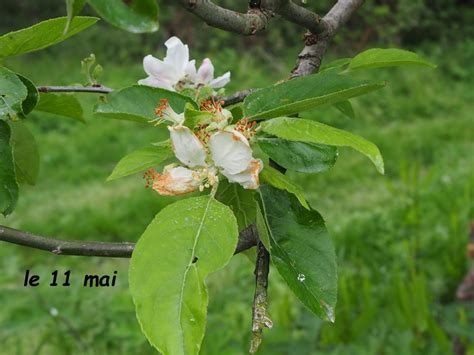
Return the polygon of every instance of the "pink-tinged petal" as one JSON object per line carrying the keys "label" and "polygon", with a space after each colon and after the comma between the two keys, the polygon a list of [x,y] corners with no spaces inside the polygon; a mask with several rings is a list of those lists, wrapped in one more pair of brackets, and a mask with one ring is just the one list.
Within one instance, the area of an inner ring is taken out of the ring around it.
{"label": "pink-tinged petal", "polygon": [[206,166],[206,159],[207,153],[205,148],[201,141],[197,138],[189,128],[185,126],[176,126],[172,127],[169,127],[172,145],[176,158],[185,165],[192,168]]}
{"label": "pink-tinged petal", "polygon": [[246,189],[256,189],[260,186],[259,179],[259,174],[263,167],[263,162],[259,159],[253,159],[250,163],[247,169],[240,173],[236,174],[229,174],[223,171],[223,175],[232,183],[238,183]]}
{"label": "pink-tinged petal", "polygon": [[156,58],[151,55],[147,55],[143,60],[143,66],[146,73],[150,76],[162,81],[168,81],[173,85],[177,83],[180,78],[176,76],[175,72],[172,66]]}
{"label": "pink-tinged petal", "polygon": [[167,48],[167,54],[163,61],[173,67],[176,74],[181,80],[184,76],[186,67],[189,61],[189,50],[187,45],[184,45],[180,39],[174,36],[169,39],[164,43]]}
{"label": "pink-tinged petal", "polygon": [[169,169],[165,169],[164,173],[162,174],[155,173],[154,179],[153,183],[152,188],[160,194],[170,196],[180,195],[191,192],[195,191],[199,188],[200,182],[194,178],[192,170],[182,167],[174,167]]}
{"label": "pink-tinged petal", "polygon": [[185,73],[192,82],[195,82],[197,78],[197,73],[195,65],[195,61],[194,59],[190,61],[189,61],[186,67],[185,72]]}
{"label": "pink-tinged petal", "polygon": [[197,72],[197,78],[199,82],[199,83],[206,84],[210,82],[214,77],[214,67],[210,59],[209,58],[205,58],[202,63]]}
{"label": "pink-tinged petal", "polygon": [[239,132],[234,130],[235,131],[229,132],[225,131],[216,133],[211,136],[209,140],[209,146],[213,160],[216,166],[224,170],[228,174],[237,174],[247,169],[252,159],[252,151],[247,139]]}
{"label": "pink-tinged petal", "polygon": [[209,86],[215,89],[222,88],[230,82],[230,76],[231,76],[230,72],[226,72],[225,74],[214,79],[209,82]]}
{"label": "pink-tinged petal", "polygon": [[165,89],[171,91],[175,91],[171,84],[168,81],[160,80],[150,76],[144,79],[139,80],[137,84],[142,85],[153,87]]}

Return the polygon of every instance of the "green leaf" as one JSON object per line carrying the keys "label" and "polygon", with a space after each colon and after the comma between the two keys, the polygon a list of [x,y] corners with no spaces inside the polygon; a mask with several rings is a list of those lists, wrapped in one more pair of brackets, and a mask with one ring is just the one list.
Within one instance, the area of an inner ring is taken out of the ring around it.
{"label": "green leaf", "polygon": [[15,208],[18,197],[18,185],[15,176],[14,164],[13,160],[12,149],[10,144],[11,132],[9,125],[4,121],[0,119],[0,212],[5,216],[11,213]]}
{"label": "green leaf", "polygon": [[78,15],[82,10],[85,5],[86,1],[87,0],[66,0],[67,21],[64,30],[63,34],[66,34],[69,30],[71,24],[74,17]]}
{"label": "green leaf", "polygon": [[27,78],[19,74],[17,74],[17,75],[27,89],[27,96],[23,101],[21,107],[22,105],[22,111],[23,115],[27,115],[34,109],[37,104],[39,99],[39,95],[35,85]]}
{"label": "green leaf", "polygon": [[338,154],[337,148],[332,146],[292,141],[279,138],[258,138],[258,144],[262,151],[280,165],[290,170],[306,173],[316,173],[329,170],[336,162]]}
{"label": "green leaf", "polygon": [[258,233],[259,238],[267,250],[268,251],[271,249],[270,244],[270,237],[266,223],[267,223],[263,214],[262,207],[261,209],[260,204],[257,203],[256,220],[256,226]]}
{"label": "green leaf", "polygon": [[125,156],[118,162],[110,176],[107,178],[107,182],[113,180],[150,169],[156,167],[168,159],[172,158],[174,154],[169,143],[168,145],[164,145],[148,147],[137,150]]}
{"label": "green leaf", "polygon": [[251,190],[247,190],[235,183],[230,183],[226,180],[222,179],[219,183],[218,189],[215,196],[217,200],[223,203],[231,208],[237,220],[239,232],[255,222],[256,214],[256,208],[257,204],[254,198],[254,192]]}
{"label": "green leaf", "polygon": [[347,117],[351,119],[355,119],[356,117],[354,110],[350,101],[346,100],[347,101],[342,101],[335,104],[334,103],[334,107]]}
{"label": "green leaf", "polygon": [[279,189],[288,191],[290,193],[294,194],[303,207],[309,210],[310,208],[304,196],[303,189],[298,185],[293,182],[286,176],[275,169],[271,167],[265,166],[260,175],[262,182],[266,183],[275,187]]}
{"label": "green leaf", "polygon": [[213,114],[210,112],[197,110],[193,104],[187,103],[185,106],[184,115],[185,113],[185,118],[184,125],[192,129],[198,125],[203,123],[205,122],[209,122],[213,119]]}
{"label": "green leaf", "polygon": [[19,77],[15,73],[4,67],[0,67],[0,119],[13,118],[22,113],[22,104],[28,95],[28,90]]}
{"label": "green leaf", "polygon": [[323,64],[320,68],[319,73],[331,71],[331,72],[336,73],[342,71],[342,69],[350,63],[351,59],[352,58],[341,58],[334,60],[326,64]]}
{"label": "green leaf", "polygon": [[383,159],[377,146],[371,142],[359,136],[346,131],[342,130],[311,120],[283,117],[273,119],[260,123],[263,131],[284,139],[304,142],[330,145],[337,146],[348,146],[366,155],[374,164],[380,174],[384,174],[384,166]]}
{"label": "green leaf", "polygon": [[374,48],[365,51],[355,56],[351,61],[348,68],[352,70],[356,69],[371,68],[387,67],[405,65],[418,65],[433,68],[437,68],[434,64],[429,62],[417,54],[413,52],[395,48],[381,49],[383,48]]}
{"label": "green leaf", "polygon": [[35,185],[37,181],[39,173],[40,158],[37,144],[33,135],[24,123],[20,121],[12,121],[9,122],[11,130],[11,139],[10,143],[12,150],[14,164],[15,168],[16,178],[18,183],[26,183],[30,185]]}
{"label": "green leaf", "polygon": [[137,316],[143,331],[151,344],[164,354],[198,354],[205,330],[208,296],[205,281],[207,275],[223,267],[228,263],[236,248],[238,237],[237,224],[231,209],[209,196],[201,196],[178,201],[168,206],[157,214],[137,243],[130,262],[129,277],[130,290],[136,307]]}
{"label": "green leaf", "polygon": [[134,33],[138,33],[153,32],[158,30],[158,9],[156,0],[88,0],[88,3],[96,10],[98,14],[108,22],[113,25],[124,30]]}
{"label": "green leaf", "polygon": [[7,57],[14,56],[42,49],[60,42],[84,30],[97,22],[99,18],[91,17],[78,16],[73,19],[67,34],[63,34],[67,21],[67,17],[61,17],[44,21],[27,28],[17,31],[8,33],[0,37],[0,59]]}
{"label": "green leaf", "polygon": [[75,96],[71,94],[64,94],[42,93],[38,104],[35,108],[35,110],[52,114],[63,117],[71,118],[83,122],[85,122],[83,115],[83,109],[81,104]]}
{"label": "green leaf", "polygon": [[110,93],[104,98],[104,102],[98,103],[95,108],[95,113],[100,116],[114,119],[127,120],[144,123],[150,123],[150,121],[158,119],[155,115],[155,109],[159,103],[160,99],[168,99],[171,107],[178,113],[184,112],[186,103],[190,103],[196,107],[198,105],[188,97],[167,90],[145,86],[135,85]]}
{"label": "green leaf", "polygon": [[374,82],[364,81],[346,76],[329,73],[321,73],[297,78],[272,86],[259,90],[247,96],[244,102],[244,108],[245,116],[254,119],[264,119],[294,114],[304,111],[312,109],[319,106],[332,104],[382,88],[386,84],[379,82]]}
{"label": "green leaf", "polygon": [[244,113],[243,108],[241,103],[240,103],[230,108],[228,108],[232,115],[232,122],[234,123],[244,118]]}
{"label": "green leaf", "polygon": [[334,322],[334,311],[337,299],[337,273],[336,256],[334,248],[323,219],[317,211],[304,209],[293,196],[284,191],[278,190],[269,186],[260,187],[264,214],[270,238],[270,252],[272,260],[278,271],[293,292],[304,305],[316,315],[324,319]]}

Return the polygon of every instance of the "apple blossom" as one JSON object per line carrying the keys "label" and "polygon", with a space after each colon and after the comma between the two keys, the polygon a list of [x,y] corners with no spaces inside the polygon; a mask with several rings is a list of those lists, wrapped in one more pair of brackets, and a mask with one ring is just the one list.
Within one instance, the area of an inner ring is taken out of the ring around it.
{"label": "apple blossom", "polygon": [[203,144],[189,128],[184,126],[176,126],[172,127],[168,127],[170,133],[172,145],[176,158],[185,165],[192,168],[201,166],[206,166],[206,159],[207,153]]}
{"label": "apple blossom", "polygon": [[178,166],[170,165],[164,168],[163,174],[160,174],[155,171],[150,173],[153,177],[152,188],[160,194],[169,196],[185,194],[186,193],[196,191],[200,185],[200,181],[196,179],[193,171],[184,167]]}
{"label": "apple blossom", "polygon": [[196,87],[201,86],[208,86],[214,89],[223,88],[230,80],[230,71],[227,72],[221,76],[214,78],[214,66],[209,58],[205,58],[197,71],[195,65],[195,60],[191,60],[186,67],[186,71],[187,77]]}
{"label": "apple blossom", "polygon": [[167,121],[171,123],[168,127],[172,146],[175,156],[183,166],[179,167],[167,167],[162,175],[153,170],[147,173],[147,178],[151,179],[153,188],[162,195],[171,195],[200,190],[213,186],[218,182],[217,173],[221,173],[232,183],[238,183],[246,189],[257,189],[259,185],[259,174],[263,167],[263,162],[259,159],[254,159],[249,140],[255,133],[255,122],[249,122],[245,119],[241,120],[234,125],[228,124],[233,121],[231,112],[222,108],[220,102],[209,100],[200,104],[200,111],[212,113],[196,125],[195,131],[184,125],[185,118],[183,114],[177,114],[169,105],[168,100],[160,100],[160,105],[154,112],[160,117],[160,122]]}
{"label": "apple blossom", "polygon": [[222,173],[228,180],[229,182],[234,183],[238,183],[246,189],[256,189],[260,186],[259,179],[259,174],[263,168],[263,162],[259,159],[252,159],[250,162],[248,167],[243,171],[239,173],[235,174],[230,174],[223,170]]}
{"label": "apple blossom", "polygon": [[145,56],[143,60],[143,67],[148,76],[147,78],[138,81],[139,84],[148,86],[161,88],[172,91],[179,91],[186,88],[198,89],[203,86],[208,86],[214,89],[223,88],[230,80],[230,72],[227,72],[221,76],[214,78],[214,66],[209,58],[205,58],[200,66],[196,71],[196,60],[189,60],[189,48],[178,37],[174,36],[166,40],[167,53],[163,60],[158,59],[151,55]]}
{"label": "apple blossom", "polygon": [[143,60],[144,71],[149,75],[146,79],[139,80],[139,85],[144,85],[161,88],[173,91],[175,90],[175,86],[185,77],[185,71],[189,61],[189,50],[187,45],[184,45],[180,39],[174,36],[170,38],[164,43],[167,48],[167,53],[164,59],[160,60],[148,54]]}
{"label": "apple blossom", "polygon": [[239,132],[234,130],[230,132],[224,131],[215,133],[210,137],[209,146],[213,160],[216,166],[228,174],[237,174],[247,169],[252,159],[252,152],[248,140]]}

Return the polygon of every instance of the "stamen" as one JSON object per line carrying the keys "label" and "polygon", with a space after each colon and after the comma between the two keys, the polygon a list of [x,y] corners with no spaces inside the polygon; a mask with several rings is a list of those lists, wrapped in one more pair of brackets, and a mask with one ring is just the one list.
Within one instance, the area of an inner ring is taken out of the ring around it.
{"label": "stamen", "polygon": [[223,111],[222,110],[222,105],[225,101],[217,101],[213,98],[205,100],[203,100],[200,104],[200,110],[202,111],[206,111],[211,113],[215,113]]}
{"label": "stamen", "polygon": [[165,98],[166,99],[161,99],[159,100],[159,104],[155,109],[155,115],[161,118],[163,118],[165,111],[169,106],[169,100]]}
{"label": "stamen", "polygon": [[256,121],[252,121],[250,122],[249,123],[248,118],[244,118],[237,122],[234,129],[241,133],[248,139],[249,139],[255,136],[256,132]]}
{"label": "stamen", "polygon": [[156,178],[157,178],[161,175],[154,169],[152,168],[148,170],[143,174],[143,178],[145,179],[145,188],[148,188],[152,186]]}

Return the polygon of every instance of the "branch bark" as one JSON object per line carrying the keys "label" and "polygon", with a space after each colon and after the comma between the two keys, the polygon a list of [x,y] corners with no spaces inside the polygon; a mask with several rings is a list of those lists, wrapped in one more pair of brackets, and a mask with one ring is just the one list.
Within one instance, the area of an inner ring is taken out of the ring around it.
{"label": "branch bark", "polygon": [[239,91],[231,95],[220,98],[221,99],[219,100],[223,102],[223,107],[229,106],[243,101],[250,94],[256,90],[254,89],[248,89],[240,91]]}
{"label": "branch bark", "polygon": [[272,328],[273,324],[268,314],[267,307],[267,295],[268,279],[270,259],[270,255],[261,242],[259,242],[257,246],[257,257],[255,269],[256,286],[253,305],[252,320],[252,334],[253,332],[250,348],[250,353],[252,354],[257,352],[258,348],[262,341],[263,328]]}
{"label": "branch bark", "polygon": [[321,65],[322,59],[329,43],[335,35],[342,24],[346,22],[357,8],[358,8],[363,4],[364,0],[339,0],[321,20],[321,26],[325,29],[319,33],[309,33],[305,35],[305,46],[298,56],[297,64],[292,71],[291,77],[307,75],[318,71]]}
{"label": "branch bark", "polygon": [[303,27],[314,33],[322,32],[324,28],[321,23],[321,17],[317,14],[303,7],[296,4],[291,0],[267,0],[261,3],[265,6],[269,8],[283,18],[287,20]]}
{"label": "branch bark", "polygon": [[209,0],[180,0],[181,3],[184,8],[201,19],[210,26],[243,35],[253,35],[266,28],[269,20],[272,16],[271,12],[264,9],[256,8],[249,9],[249,10],[246,14],[227,9],[215,4]]}
{"label": "branch bark", "polygon": [[[0,226],[0,240],[5,242],[50,252],[56,255],[96,256],[99,257],[109,257],[130,258],[136,244],[129,242],[116,243],[110,242],[82,241],[72,240],[66,240],[40,236],[27,232],[11,228],[4,226]],[[234,254],[239,253],[256,245],[258,240],[256,226],[252,225],[240,232],[239,241]]]}
{"label": "branch bark", "polygon": [[[42,93],[55,93],[60,92],[64,93],[69,92],[93,93],[102,94],[108,94],[114,91],[113,89],[108,87],[102,86],[38,86],[37,90]],[[221,97],[220,100],[224,102],[223,106],[226,107],[235,104],[244,100],[246,96],[256,90],[252,89],[246,89],[227,96]]]}
{"label": "branch bark", "polygon": [[41,86],[37,87],[37,90],[42,93],[67,92],[77,92],[94,93],[105,94],[112,93],[113,89],[100,85],[101,86]]}

